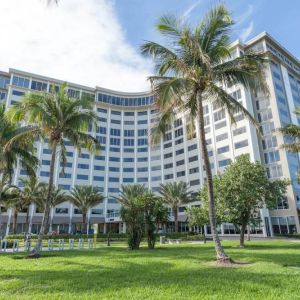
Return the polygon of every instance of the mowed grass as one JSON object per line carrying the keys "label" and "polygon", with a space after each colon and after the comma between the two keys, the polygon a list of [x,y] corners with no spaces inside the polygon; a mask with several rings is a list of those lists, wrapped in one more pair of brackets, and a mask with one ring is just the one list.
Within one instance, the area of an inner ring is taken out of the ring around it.
{"label": "mowed grass", "polygon": [[43,257],[37,260],[23,259],[24,254],[0,254],[0,299],[150,299],[296,299],[300,299],[300,243],[283,241],[260,242],[262,241],[248,242],[248,246],[244,249],[236,248],[237,241],[227,241],[223,243],[228,254],[236,261],[250,263],[236,267],[218,267],[213,264],[214,256],[213,244],[210,242],[205,245],[201,244],[186,244],[158,247],[154,250],[142,249],[138,251],[130,251],[123,247],[113,247],[94,250],[66,251],[43,253]]}

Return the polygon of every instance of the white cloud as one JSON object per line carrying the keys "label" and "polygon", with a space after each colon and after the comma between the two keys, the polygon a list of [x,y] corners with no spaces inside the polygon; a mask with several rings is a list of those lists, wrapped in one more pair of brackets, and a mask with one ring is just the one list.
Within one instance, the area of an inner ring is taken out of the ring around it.
{"label": "white cloud", "polygon": [[124,91],[140,91],[149,89],[149,85],[145,78],[151,74],[152,67],[150,62],[141,57],[137,50],[132,47],[128,42],[117,18],[112,1],[106,0],[62,0],[57,8],[56,4],[48,7],[45,0],[0,0],[0,7],[1,14],[0,23],[1,38],[0,55],[0,70],[6,71],[9,67],[90,86],[99,86]]}
{"label": "white cloud", "polygon": [[183,14],[184,19],[185,18],[189,17],[193,10],[201,4],[202,0],[198,0],[200,1],[197,1],[188,7]]}
{"label": "white cloud", "polygon": [[241,31],[240,38],[244,43],[252,33],[254,29],[254,23],[255,22],[251,21],[248,26],[244,28]]}

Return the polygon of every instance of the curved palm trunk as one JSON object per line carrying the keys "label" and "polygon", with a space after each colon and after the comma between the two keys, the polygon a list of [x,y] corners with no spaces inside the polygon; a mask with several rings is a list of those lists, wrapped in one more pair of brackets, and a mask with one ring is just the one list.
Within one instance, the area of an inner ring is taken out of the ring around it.
{"label": "curved palm trunk", "polygon": [[209,212],[209,217],[211,229],[211,233],[214,241],[217,260],[221,262],[226,262],[231,259],[226,255],[222,246],[217,232],[216,225],[216,217],[215,202],[213,188],[213,181],[211,169],[209,159],[205,138],[204,119],[202,100],[203,100],[200,90],[197,95],[197,104],[198,126],[200,136],[201,150],[207,177],[208,192]]}
{"label": "curved palm trunk", "polygon": [[13,234],[16,234],[17,228],[17,224],[18,212],[15,208],[14,210],[13,219],[13,229],[12,227]]}
{"label": "curved palm trunk", "polygon": [[29,232],[29,226],[30,228],[29,221],[29,214],[30,204],[27,208],[26,217],[26,224],[27,228],[26,226],[26,231]]}
{"label": "curved palm trunk", "polygon": [[173,207],[174,221],[174,228],[176,233],[178,233],[178,226],[179,228],[178,223],[178,209],[177,207]]}
{"label": "curved palm trunk", "polygon": [[47,200],[46,200],[44,212],[40,231],[39,236],[38,234],[37,249],[35,250],[39,251],[41,250],[42,242],[43,238],[46,233],[48,227],[49,221],[51,197],[51,192],[53,187],[54,175],[55,161],[56,163],[56,157],[57,143],[54,143],[52,151],[50,166],[50,172],[48,189],[47,194]]}

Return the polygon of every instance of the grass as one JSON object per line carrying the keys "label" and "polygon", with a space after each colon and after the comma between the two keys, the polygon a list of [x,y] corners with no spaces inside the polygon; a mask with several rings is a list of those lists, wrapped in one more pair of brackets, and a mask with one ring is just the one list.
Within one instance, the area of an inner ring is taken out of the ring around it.
{"label": "grass", "polygon": [[187,244],[164,246],[151,251],[146,249],[138,251],[130,251],[120,245],[109,248],[90,250],[55,252],[43,253],[43,258],[36,260],[23,260],[24,254],[0,254],[0,299],[148,299],[274,299],[300,299],[300,243],[295,243],[283,241],[263,241],[249,242],[244,250],[236,247],[237,241],[225,241],[224,245],[227,253],[237,261],[250,263],[250,264],[235,268],[217,267],[212,263],[214,256],[213,244]]}

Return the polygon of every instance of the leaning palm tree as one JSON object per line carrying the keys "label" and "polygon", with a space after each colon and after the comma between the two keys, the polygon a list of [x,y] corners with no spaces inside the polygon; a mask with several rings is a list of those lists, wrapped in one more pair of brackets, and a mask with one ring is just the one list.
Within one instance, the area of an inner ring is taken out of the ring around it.
{"label": "leaning palm tree", "polygon": [[84,232],[88,232],[87,224],[86,220],[87,214],[89,209],[94,207],[99,204],[105,199],[97,187],[92,186],[88,186],[82,185],[84,186],[75,186],[72,190],[69,197],[70,202],[72,203],[77,207],[78,207],[82,214],[82,231]]}
{"label": "leaning palm tree", "polygon": [[[38,160],[35,156],[35,151],[34,147],[33,140],[24,135],[23,134],[29,131],[29,129],[25,127],[21,128],[14,124],[6,117],[5,112],[5,107],[1,103],[0,108],[0,176],[7,179],[7,184],[10,185],[12,184],[14,171],[19,161],[20,166],[30,175],[35,175],[35,169],[38,164]],[[15,139],[21,135],[22,134],[22,138]]]}
{"label": "leaning palm tree", "polygon": [[56,160],[59,152],[59,159],[63,167],[62,172],[64,172],[64,167],[67,161],[66,156],[66,150],[65,143],[67,139],[79,150],[84,147],[91,152],[95,152],[101,148],[96,138],[87,133],[89,125],[96,126],[97,117],[93,110],[93,101],[89,98],[81,98],[79,99],[70,97],[68,93],[68,87],[64,83],[57,92],[54,88],[49,92],[27,93],[21,101],[12,105],[7,112],[8,117],[15,122],[25,121],[31,128],[30,133],[26,132],[26,136],[30,136],[33,138],[47,139],[52,152],[51,156],[49,178],[47,196],[43,218],[37,244],[37,248],[41,247],[42,239],[45,234],[47,225],[49,221],[50,203],[54,177]]}
{"label": "leaning palm tree", "polygon": [[189,116],[193,128],[194,121],[197,120],[197,125],[200,137],[201,151],[201,158],[204,162],[208,184],[210,225],[218,261],[228,262],[229,258],[225,253],[221,245],[216,228],[214,197],[212,175],[205,138],[203,105],[207,102],[214,102],[228,113],[232,121],[234,121],[234,113],[241,112],[255,124],[253,116],[237,101],[227,93],[225,87],[240,84],[249,89],[265,88],[263,71],[265,59],[261,53],[246,52],[239,57],[231,59],[229,32],[233,25],[233,21],[230,14],[224,5],[217,5],[193,28],[187,25],[184,20],[172,15],[162,16],[157,25],[157,29],[167,43],[163,45],[153,42],[146,42],[141,46],[141,51],[145,56],[154,58],[155,64],[156,76],[149,77],[160,114],[159,120],[152,131],[153,142],[159,141],[158,137],[165,133],[171,123],[179,113]]}
{"label": "leaning palm tree", "polygon": [[161,184],[160,186],[160,190],[159,191],[165,204],[169,205],[172,209],[174,216],[175,232],[178,232],[178,209],[181,205],[186,204],[192,201],[191,194],[186,183],[181,181],[182,182],[170,182],[165,184]]}

